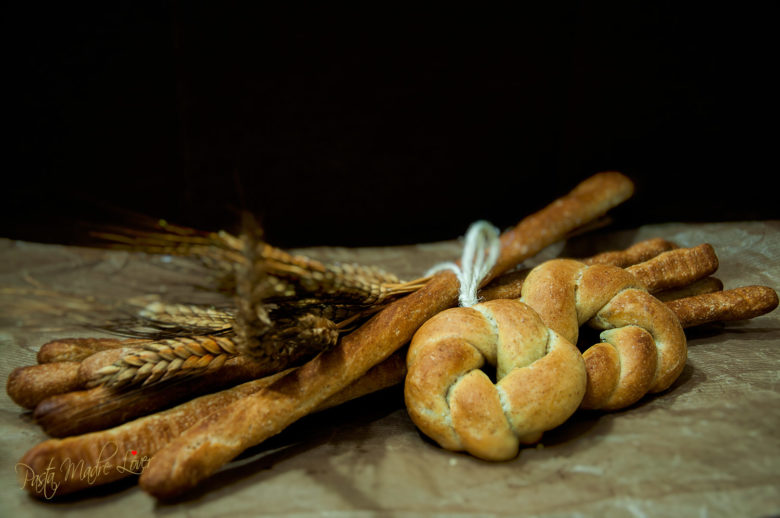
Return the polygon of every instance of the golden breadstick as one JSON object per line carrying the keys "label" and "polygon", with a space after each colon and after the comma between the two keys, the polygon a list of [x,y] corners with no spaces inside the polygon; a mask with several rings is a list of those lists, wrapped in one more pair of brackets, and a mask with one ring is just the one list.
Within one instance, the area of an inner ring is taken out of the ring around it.
{"label": "golden breadstick", "polygon": [[[323,401],[365,374],[371,367],[381,362],[407,342],[420,325],[437,313],[455,304],[459,285],[453,272],[445,271],[436,275],[420,290],[390,304],[358,329],[342,338],[338,347],[321,354],[264,390],[239,400],[222,410],[210,415],[158,452],[153,462],[140,478],[141,488],[160,498],[170,498],[194,486],[244,450],[278,433],[292,423],[311,412]],[[538,212],[526,218],[515,227],[501,236],[501,252],[496,264],[484,283],[566,235],[570,231],[602,215],[609,209],[626,200],[633,192],[633,184],[620,173],[600,173],[578,185],[572,192]]]}
{"label": "golden breadstick", "polygon": [[626,270],[641,282],[649,292],[653,293],[665,290],[686,286],[699,279],[710,275],[718,269],[718,260],[711,245],[707,244],[702,244],[691,248],[677,249],[665,252],[650,260],[627,267]]}
{"label": "golden breadstick", "polygon": [[500,299],[513,299],[520,298],[524,281],[531,270],[529,269],[524,269],[506,273],[498,277],[492,282],[477,292],[479,301],[486,301]]}
{"label": "golden breadstick", "polygon": [[121,347],[136,343],[143,340],[131,338],[127,339],[107,338],[65,338],[48,342],[41,347],[37,355],[37,361],[42,364],[47,363],[67,361],[81,361],[94,353],[99,351]]}
{"label": "golden breadstick", "polygon": [[581,262],[589,265],[600,264],[616,266],[624,268],[636,264],[644,262],[664,252],[677,248],[677,245],[661,238],[652,238],[637,243],[624,250],[603,252],[588,258],[582,259]]}
{"label": "golden breadstick", "polygon": [[675,312],[683,327],[690,327],[718,321],[725,321],[749,319],[770,312],[778,306],[778,296],[774,290],[765,286],[747,286],[728,290],[699,295],[666,302],[667,306]]}
{"label": "golden breadstick", "polygon": [[68,392],[79,389],[80,385],[78,374],[80,363],[72,361],[70,362],[57,362],[16,368],[12,371],[7,380],[6,389],[8,395],[18,405],[28,409],[33,409],[43,400],[51,396]]}
{"label": "golden breadstick", "polygon": [[653,294],[655,297],[664,302],[705,294],[711,293],[723,290],[723,282],[714,277],[706,277],[683,287],[661,291]]}

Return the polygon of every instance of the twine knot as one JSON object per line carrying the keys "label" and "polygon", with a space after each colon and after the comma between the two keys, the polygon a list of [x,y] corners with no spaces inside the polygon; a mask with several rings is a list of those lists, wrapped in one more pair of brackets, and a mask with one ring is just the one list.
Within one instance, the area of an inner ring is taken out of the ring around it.
{"label": "twine knot", "polygon": [[460,264],[452,262],[441,263],[433,267],[426,272],[426,277],[443,270],[452,270],[456,275],[460,284],[459,302],[461,306],[468,307],[478,304],[477,291],[482,281],[497,261],[500,251],[499,230],[486,221],[480,220],[471,224],[466,234],[464,247]]}

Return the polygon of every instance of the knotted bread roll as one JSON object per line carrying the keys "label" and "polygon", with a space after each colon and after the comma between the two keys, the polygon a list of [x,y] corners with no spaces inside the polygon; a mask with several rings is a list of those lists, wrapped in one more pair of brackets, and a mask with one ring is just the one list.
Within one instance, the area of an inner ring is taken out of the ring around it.
{"label": "knotted bread roll", "polygon": [[[679,375],[686,361],[686,340],[682,327],[672,311],[646,291],[641,282],[630,273],[618,267],[599,265],[588,266],[575,260],[562,259],[545,262],[527,275],[520,300],[500,299],[441,312],[424,324],[413,337],[407,359],[408,374],[405,383],[405,401],[411,417],[421,431],[449,450],[463,450],[486,460],[503,460],[515,457],[520,444],[536,443],[545,431],[564,423],[583,403],[589,408],[615,409],[632,404],[648,392],[664,391]],[[581,355],[576,346],[580,326],[587,322],[603,330],[602,341]],[[496,384],[481,369],[486,363],[496,368]]]}
{"label": "knotted bread roll", "polygon": [[631,405],[649,392],[659,392],[668,388],[680,375],[687,357],[686,339],[682,326],[673,311],[646,291],[645,285],[627,270],[607,265],[587,266],[577,261],[565,259],[556,259],[542,264],[530,273],[524,284],[521,300],[536,310],[545,323],[573,343],[577,343],[580,326],[586,323],[595,328],[604,330],[600,337],[603,342],[594,345],[583,353],[588,376],[587,390],[582,404],[582,408],[615,410]]}

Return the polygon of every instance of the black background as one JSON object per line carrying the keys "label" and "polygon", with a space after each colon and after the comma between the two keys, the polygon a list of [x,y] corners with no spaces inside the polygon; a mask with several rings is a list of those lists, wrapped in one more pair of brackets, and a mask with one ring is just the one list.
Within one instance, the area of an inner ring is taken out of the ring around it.
{"label": "black background", "polygon": [[76,221],[109,222],[122,219],[106,209],[126,209],[207,230],[236,228],[242,208],[258,215],[271,242],[280,246],[337,245],[389,245],[450,239],[462,235],[470,222],[482,218],[506,228],[597,171],[618,169],[636,180],[638,194],[614,214],[619,227],[666,221],[713,221],[779,218],[772,180],[777,171],[777,4],[649,2],[564,2],[540,8],[501,9],[496,6],[429,9],[387,3],[347,9],[302,6],[283,12],[260,7],[260,3],[121,2],[36,4],[21,2],[3,8],[6,125],[2,236],[39,241],[78,242],[81,230]]}

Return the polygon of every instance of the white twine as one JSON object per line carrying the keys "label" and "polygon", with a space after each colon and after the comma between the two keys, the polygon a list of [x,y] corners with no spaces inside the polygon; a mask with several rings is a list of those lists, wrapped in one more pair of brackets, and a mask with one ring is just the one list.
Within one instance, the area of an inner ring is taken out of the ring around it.
{"label": "white twine", "polygon": [[488,222],[483,220],[472,223],[467,232],[460,266],[453,262],[440,263],[426,272],[426,277],[443,270],[452,270],[456,275],[460,283],[459,302],[461,306],[468,307],[478,304],[477,291],[481,282],[495,264],[499,255],[500,249],[499,231]]}

